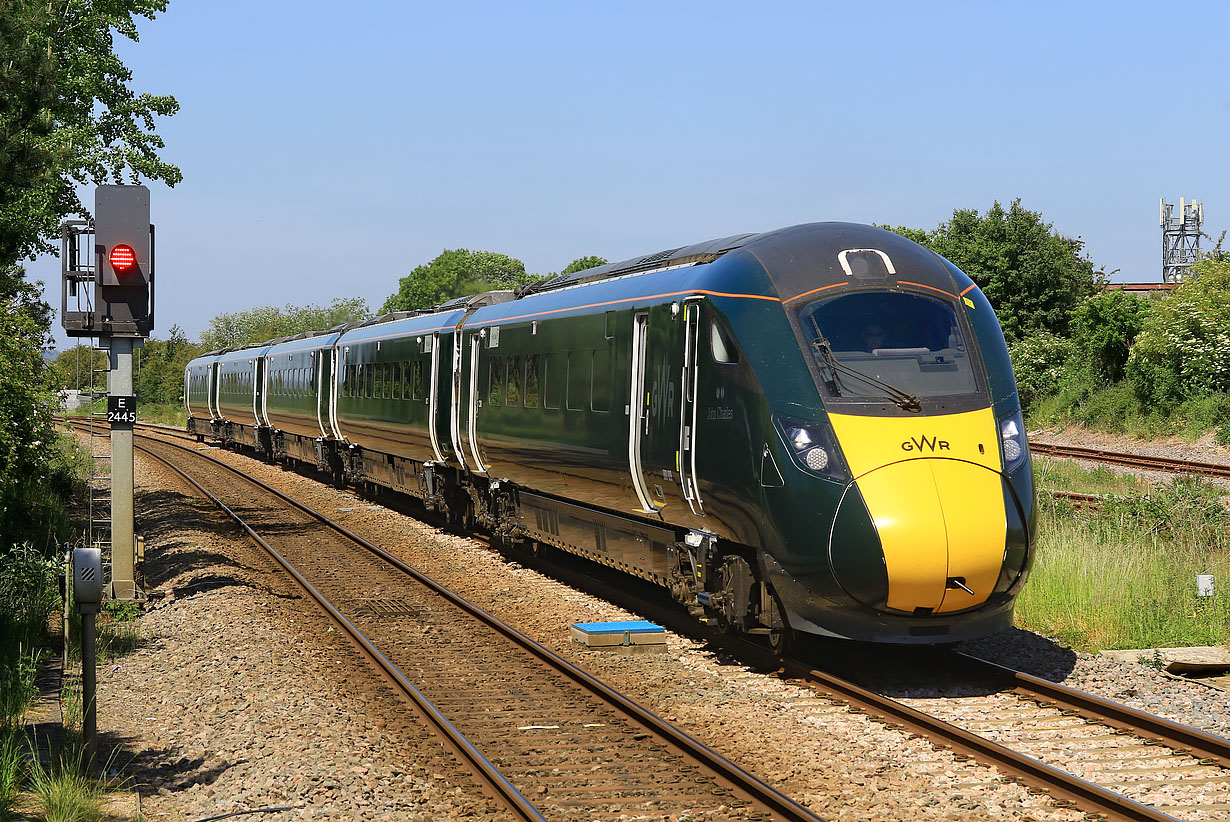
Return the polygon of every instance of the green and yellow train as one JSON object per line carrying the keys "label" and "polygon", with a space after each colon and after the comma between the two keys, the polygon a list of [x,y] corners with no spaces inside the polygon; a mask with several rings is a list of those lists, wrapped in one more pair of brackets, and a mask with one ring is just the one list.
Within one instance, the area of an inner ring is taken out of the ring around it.
{"label": "green and yellow train", "polygon": [[382,485],[416,497],[462,526],[482,529],[507,542],[554,546],[658,583],[698,616],[782,645],[796,632],[892,643],[938,643],[983,635],[1011,625],[1013,603],[1032,561],[1036,508],[1030,458],[1006,344],[991,307],[971,279],[937,254],[886,230],[847,223],[818,223],[720,239],[558,277],[510,292],[490,292],[421,311],[203,356],[186,367],[188,431],[252,447],[272,459],[313,464],[342,483]]}

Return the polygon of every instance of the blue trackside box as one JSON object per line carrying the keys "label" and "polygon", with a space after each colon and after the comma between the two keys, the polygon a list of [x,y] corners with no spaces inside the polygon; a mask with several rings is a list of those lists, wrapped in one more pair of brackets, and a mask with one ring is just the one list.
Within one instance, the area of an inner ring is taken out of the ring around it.
{"label": "blue trackside box", "polygon": [[665,645],[665,632],[663,627],[644,620],[586,623],[573,623],[570,628],[573,640],[591,648],[621,646]]}

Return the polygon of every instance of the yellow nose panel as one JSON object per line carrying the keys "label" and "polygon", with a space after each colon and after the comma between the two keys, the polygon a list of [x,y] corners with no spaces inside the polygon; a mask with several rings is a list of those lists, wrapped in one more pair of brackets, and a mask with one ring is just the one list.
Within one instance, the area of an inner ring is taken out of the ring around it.
{"label": "yellow nose panel", "polygon": [[920,607],[938,610],[943,602],[948,563],[947,538],[944,517],[928,459],[904,462],[863,476],[857,483],[878,533],[885,559],[888,583],[887,608],[911,612]]}
{"label": "yellow nose panel", "polygon": [[[830,419],[880,538],[889,584],[887,607],[904,612],[926,607],[939,614],[977,606],[987,600],[997,580],[1004,553],[1007,527],[994,416],[989,408],[973,412],[936,417],[885,418],[830,414]],[[974,593],[970,593],[947,581],[954,578]]]}

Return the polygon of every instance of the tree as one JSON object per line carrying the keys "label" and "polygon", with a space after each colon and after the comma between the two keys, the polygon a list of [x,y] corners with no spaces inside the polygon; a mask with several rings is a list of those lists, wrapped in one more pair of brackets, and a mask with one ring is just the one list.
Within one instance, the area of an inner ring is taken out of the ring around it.
{"label": "tree", "polygon": [[154,115],[172,115],[179,109],[174,97],[135,93],[127,87],[133,75],[112,50],[115,33],[137,42],[136,16],[151,19],[166,8],[167,0],[8,0],[0,5],[0,139],[0,279],[20,280],[23,273],[15,264],[43,252],[54,252],[59,223],[68,215],[89,213],[76,194],[76,186],[146,178],[174,185],[183,177],[177,167],[161,160],[157,152],[165,146],[154,130]]}
{"label": "tree", "polygon": [[1064,336],[1068,333],[1071,313],[1083,300],[1102,289],[1107,276],[1082,254],[1083,241],[1059,235],[1039,214],[1023,208],[1018,197],[1006,211],[998,201],[982,216],[974,209],[956,209],[951,219],[919,238],[918,230],[892,229],[926,245],[958,266],[978,284],[995,310],[1009,343],[1040,329]]}
{"label": "tree", "polygon": [[51,455],[56,437],[51,416],[54,401],[42,352],[46,341],[46,330],[29,310],[15,299],[0,300],[0,543],[4,548],[24,540],[36,540],[40,548],[53,542],[55,495],[47,492],[48,486],[57,483]]}
{"label": "tree", "polygon": [[335,298],[328,307],[313,305],[298,307],[287,304],[284,308],[272,307],[259,307],[241,312],[220,314],[211,320],[210,327],[201,334],[201,345],[204,351],[262,342],[279,337],[290,336],[310,331],[326,330],[340,324],[365,320],[372,316],[363,298]]}
{"label": "tree", "polygon": [[561,271],[560,274],[565,275],[574,273],[608,264],[608,260],[604,258],[596,256],[588,256],[577,258]]}
{"label": "tree", "polygon": [[188,362],[203,352],[203,347],[188,340],[182,328],[175,324],[170,330],[170,337],[166,340],[149,339],[137,353],[137,368],[136,391],[141,403],[164,404],[182,404],[184,385],[184,371]]}
{"label": "tree", "polygon": [[453,298],[494,289],[509,289],[537,278],[526,273],[524,262],[500,253],[462,249],[446,250],[427,264],[418,266],[399,281],[398,291],[387,299],[381,309],[382,313],[430,308]]}

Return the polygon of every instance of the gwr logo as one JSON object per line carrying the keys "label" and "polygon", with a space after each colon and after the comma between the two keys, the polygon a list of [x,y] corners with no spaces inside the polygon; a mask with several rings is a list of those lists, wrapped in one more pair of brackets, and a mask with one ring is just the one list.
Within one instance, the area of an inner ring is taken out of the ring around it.
{"label": "gwr logo", "polygon": [[924,435],[920,438],[916,438],[912,437],[908,440],[901,443],[901,447],[903,451],[919,451],[928,450],[932,452],[941,451],[947,451],[951,450],[949,442],[938,438],[929,438]]}

